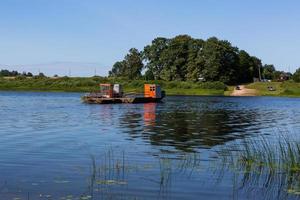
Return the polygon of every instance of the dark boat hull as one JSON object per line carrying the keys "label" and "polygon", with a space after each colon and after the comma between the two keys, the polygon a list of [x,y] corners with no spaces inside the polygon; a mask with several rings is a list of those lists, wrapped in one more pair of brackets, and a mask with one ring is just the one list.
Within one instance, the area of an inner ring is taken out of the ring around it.
{"label": "dark boat hull", "polygon": [[94,104],[112,104],[129,103],[156,103],[161,102],[162,98],[141,97],[120,98],[111,98],[93,97],[85,96],[81,98],[85,103]]}

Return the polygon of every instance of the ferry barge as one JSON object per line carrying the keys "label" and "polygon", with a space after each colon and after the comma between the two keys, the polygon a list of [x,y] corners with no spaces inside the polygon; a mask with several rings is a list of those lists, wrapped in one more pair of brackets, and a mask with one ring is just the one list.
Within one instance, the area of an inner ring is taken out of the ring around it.
{"label": "ferry barge", "polygon": [[161,90],[160,86],[156,84],[145,84],[144,87],[144,94],[124,94],[123,91],[122,86],[119,84],[100,84],[100,91],[94,92],[87,94],[82,97],[83,102],[91,104],[106,104],[127,103],[152,103],[161,102],[161,101],[165,96],[165,92]]}

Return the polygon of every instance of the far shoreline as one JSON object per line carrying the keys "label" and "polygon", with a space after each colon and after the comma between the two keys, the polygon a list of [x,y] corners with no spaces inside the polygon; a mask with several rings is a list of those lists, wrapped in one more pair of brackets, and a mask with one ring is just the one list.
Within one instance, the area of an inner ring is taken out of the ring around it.
{"label": "far shoreline", "polygon": [[[300,98],[300,94],[299,96],[293,95],[256,95],[246,96],[242,96],[224,95],[226,94],[221,95],[211,94],[212,95],[206,94],[202,95],[198,94],[199,95],[191,94],[168,94],[166,91],[166,95],[168,96],[175,97],[215,97],[234,98],[249,98],[266,97],[289,98]],[[84,95],[85,94],[89,92],[77,91],[73,91],[55,90],[42,90],[34,89],[30,90],[24,89],[0,89],[0,92],[12,92],[19,93],[17,92],[24,93],[73,93],[80,94]]]}
{"label": "far shoreline", "polygon": [[[59,92],[82,93],[82,94],[100,90],[99,89],[99,83],[118,83],[122,85],[125,93],[136,93],[140,94],[143,93],[143,88],[145,83],[152,83],[159,84],[168,96],[218,96],[222,97],[233,96],[252,96],[257,97],[261,96],[282,97],[300,97],[300,84],[292,81],[280,82],[258,82],[241,85],[242,90],[236,91],[236,86],[230,86],[220,82],[198,82],[176,81],[164,81],[160,80],[156,81],[120,79],[104,77],[64,77],[52,78],[48,77],[36,78],[30,78],[18,77],[8,79],[0,76],[0,91],[25,92]],[[274,88],[274,92],[269,90],[270,87]]]}

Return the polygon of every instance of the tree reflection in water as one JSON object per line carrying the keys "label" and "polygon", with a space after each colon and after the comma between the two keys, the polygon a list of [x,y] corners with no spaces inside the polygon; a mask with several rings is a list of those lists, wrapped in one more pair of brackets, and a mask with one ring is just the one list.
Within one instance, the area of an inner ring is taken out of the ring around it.
{"label": "tree reflection in water", "polygon": [[165,110],[159,109],[160,104],[144,104],[142,112],[140,110],[130,111],[126,112],[121,118],[120,123],[123,130],[133,138],[141,138],[153,145],[160,146],[165,146],[186,152],[196,151],[197,148],[208,148],[226,143],[226,142],[245,137],[249,135],[247,128],[254,123],[256,119],[256,115],[255,111],[241,112],[241,111],[221,109],[215,110],[204,110],[201,112],[190,110],[175,109],[169,110]]}

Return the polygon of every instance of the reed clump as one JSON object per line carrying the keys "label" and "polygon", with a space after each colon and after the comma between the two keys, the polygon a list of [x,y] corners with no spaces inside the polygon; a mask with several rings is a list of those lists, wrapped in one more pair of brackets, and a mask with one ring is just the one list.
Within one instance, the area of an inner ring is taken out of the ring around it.
{"label": "reed clump", "polygon": [[[273,139],[262,137],[261,140],[246,140],[239,144],[235,144],[235,147],[231,147],[221,151],[223,169],[230,169],[240,177],[241,183],[240,185],[245,188],[252,188],[254,187],[267,189],[266,190],[265,194],[269,193],[270,196],[277,194],[279,198],[284,197],[281,195],[300,195],[300,144],[294,139],[285,136],[281,136],[275,140]],[[237,149],[234,151],[231,149]]]}

